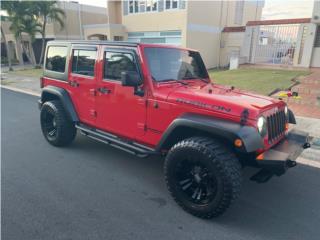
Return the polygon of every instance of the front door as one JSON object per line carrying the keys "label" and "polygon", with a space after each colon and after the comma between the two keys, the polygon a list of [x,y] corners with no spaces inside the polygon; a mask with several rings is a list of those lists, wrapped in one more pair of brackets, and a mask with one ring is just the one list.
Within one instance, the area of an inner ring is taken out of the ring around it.
{"label": "front door", "polygon": [[96,62],[98,50],[97,46],[73,46],[72,51],[71,64],[69,76],[69,83],[71,87],[71,94],[70,94],[81,122],[91,125],[94,125],[96,121],[95,96],[95,90],[97,82],[96,66]]}
{"label": "front door", "polygon": [[133,139],[144,134],[145,132],[146,108],[146,96],[138,96],[134,94],[134,88],[122,86],[121,81],[121,72],[126,71],[137,71],[142,76],[137,55],[134,49],[122,49],[107,47],[101,55],[100,62],[101,76],[98,84],[97,95],[97,127],[106,131],[120,135],[126,138]]}

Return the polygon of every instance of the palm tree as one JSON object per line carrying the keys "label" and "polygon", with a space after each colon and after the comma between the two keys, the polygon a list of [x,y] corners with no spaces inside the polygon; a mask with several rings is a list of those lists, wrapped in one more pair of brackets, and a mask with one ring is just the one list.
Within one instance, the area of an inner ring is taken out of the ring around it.
{"label": "palm tree", "polygon": [[[32,9],[30,2],[26,1],[3,1],[2,5],[2,9],[7,11],[9,16],[9,20],[11,23],[10,29],[13,33],[18,41],[16,42],[21,42],[21,44],[23,51],[26,55],[30,63],[35,64],[35,60],[34,56],[33,49],[31,42],[33,42],[35,38],[35,34],[40,31],[40,24],[37,23],[36,15],[33,14]],[[31,41],[28,47],[22,42],[22,37],[23,33],[29,35]]]}
{"label": "palm tree", "polygon": [[64,27],[64,23],[65,13],[62,9],[57,6],[57,1],[38,1],[34,2],[29,2],[33,7],[34,14],[41,18],[42,21],[40,23],[41,27],[41,31],[40,33],[42,36],[42,44],[41,53],[38,65],[39,66],[42,64],[44,55],[46,39],[46,31],[47,21],[49,17],[52,21],[56,21],[62,30]]}
{"label": "palm tree", "polygon": [[8,63],[9,71],[13,71],[11,59],[11,53],[9,48],[8,45],[4,32],[2,25],[1,26],[1,33],[5,46],[7,55]]}
{"label": "palm tree", "polygon": [[[31,64],[34,65],[36,64],[33,50],[32,43],[35,39],[35,35],[38,31],[40,34],[41,30],[40,29],[41,25],[37,23],[37,22],[34,16],[30,16],[24,15],[26,16],[12,17],[11,19],[12,25],[11,23],[10,29],[14,34],[16,39],[17,39],[22,42],[21,43],[22,48],[28,59]],[[27,47],[22,41],[22,36],[23,34],[27,34],[30,38],[30,40]]]}

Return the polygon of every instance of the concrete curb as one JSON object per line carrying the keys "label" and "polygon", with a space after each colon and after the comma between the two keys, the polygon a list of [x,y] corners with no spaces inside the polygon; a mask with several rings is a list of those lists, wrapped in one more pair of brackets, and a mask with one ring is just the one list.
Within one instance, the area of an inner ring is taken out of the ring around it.
{"label": "concrete curb", "polygon": [[29,90],[25,90],[14,87],[8,86],[0,85],[1,88],[6,89],[17,92],[22,93],[23,93],[39,97],[41,96],[41,94],[34,91]]}

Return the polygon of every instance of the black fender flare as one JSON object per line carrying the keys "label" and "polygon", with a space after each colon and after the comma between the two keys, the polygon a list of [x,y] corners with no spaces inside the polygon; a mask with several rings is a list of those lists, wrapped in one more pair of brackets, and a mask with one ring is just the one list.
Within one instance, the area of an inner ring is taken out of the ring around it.
{"label": "black fender flare", "polygon": [[288,110],[288,122],[292,124],[296,124],[296,121],[294,113],[289,109]]}
{"label": "black fender flare", "polygon": [[72,101],[70,97],[68,92],[65,89],[53,86],[48,86],[42,89],[42,91],[40,101],[41,106],[45,101],[52,100],[52,96],[54,96],[58,98],[61,102],[65,110],[70,118],[73,122],[79,122],[79,120],[77,112],[76,112]]}
{"label": "black fender flare", "polygon": [[263,141],[260,135],[257,130],[253,127],[249,126],[243,126],[239,123],[229,121],[201,115],[193,114],[186,114],[176,119],[172,122],[164,133],[155,150],[161,151],[164,147],[167,141],[174,130],[180,127],[185,127],[200,130],[209,134],[226,140],[233,145],[235,139],[241,139],[243,143],[242,147],[238,148],[237,147],[238,151],[248,153],[253,152],[264,147]]}

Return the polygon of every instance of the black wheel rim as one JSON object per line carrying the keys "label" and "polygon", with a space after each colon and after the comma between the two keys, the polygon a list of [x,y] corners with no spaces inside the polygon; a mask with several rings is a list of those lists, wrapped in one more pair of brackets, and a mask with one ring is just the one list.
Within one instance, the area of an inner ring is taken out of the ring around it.
{"label": "black wheel rim", "polygon": [[51,139],[55,139],[57,135],[57,124],[56,120],[55,115],[49,112],[47,112],[44,114],[43,121],[43,129],[47,137],[47,138]]}
{"label": "black wheel rim", "polygon": [[178,190],[187,200],[193,204],[200,205],[206,205],[212,202],[217,194],[218,184],[217,180],[213,172],[204,164],[198,161],[187,160],[183,160],[178,163],[175,168],[175,184]]}

